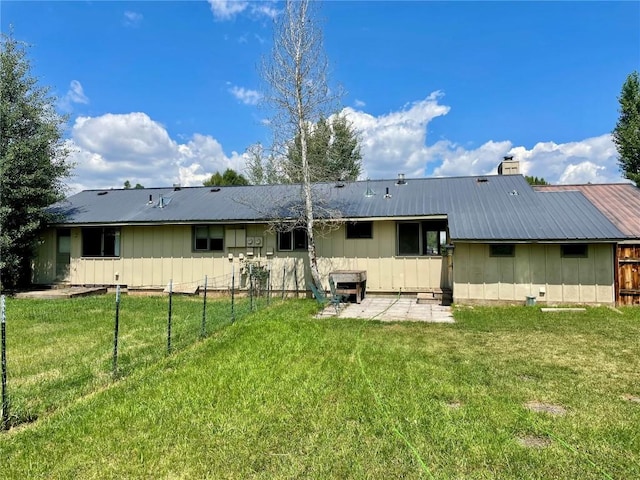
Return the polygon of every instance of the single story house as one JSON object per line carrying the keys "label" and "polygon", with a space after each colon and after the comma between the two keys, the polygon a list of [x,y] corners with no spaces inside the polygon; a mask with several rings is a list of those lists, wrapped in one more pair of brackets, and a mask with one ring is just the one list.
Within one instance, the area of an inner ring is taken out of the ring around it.
{"label": "single story house", "polygon": [[535,190],[543,192],[547,191],[580,191],[592,203],[619,229],[626,235],[626,239],[618,242],[614,260],[616,303],[622,305],[640,305],[640,189],[628,183],[612,184],[551,185],[535,186]]}
{"label": "single story house", "polygon": [[[550,303],[614,304],[616,299],[616,247],[629,237],[579,191],[536,190],[517,174],[444,178],[426,178],[326,183],[314,185],[317,215],[326,219],[327,228],[315,235],[320,272],[324,279],[335,270],[366,270],[368,294],[415,293],[443,290],[451,293],[455,303],[524,302],[527,297]],[[171,279],[175,285],[201,285],[206,274],[210,288],[228,289],[231,272],[242,273],[250,262],[259,262],[271,270],[273,289],[304,290],[308,282],[307,241],[304,231],[296,228],[272,229],[274,219],[294,218],[300,195],[300,185],[263,185],[251,186],[85,190],[52,207],[61,219],[44,233],[34,265],[33,281],[38,284],[64,283],[74,285],[124,285],[131,289],[163,289]]]}

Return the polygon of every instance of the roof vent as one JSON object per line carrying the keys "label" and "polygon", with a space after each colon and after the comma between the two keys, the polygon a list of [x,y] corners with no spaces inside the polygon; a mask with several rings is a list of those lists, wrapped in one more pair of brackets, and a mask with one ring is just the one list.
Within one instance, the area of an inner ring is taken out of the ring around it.
{"label": "roof vent", "polygon": [[385,199],[389,199],[393,196],[389,193],[389,187],[386,187],[386,192],[384,196]]}
{"label": "roof vent", "polygon": [[98,196],[102,196],[105,195],[109,193],[108,191],[102,191],[97,193]]}
{"label": "roof vent", "polygon": [[396,184],[397,185],[406,185],[405,175],[404,173],[400,173],[398,174],[398,178]]}
{"label": "roof vent", "polygon": [[218,192],[222,189],[219,187],[214,187],[210,189],[210,192]]}
{"label": "roof vent", "polygon": [[375,195],[376,194],[375,191],[372,190],[369,184],[369,179],[367,179],[367,188],[364,195],[365,197],[369,198]]}
{"label": "roof vent", "polygon": [[181,186],[178,184],[174,184],[173,189],[175,191],[179,191],[181,190]]}
{"label": "roof vent", "polygon": [[488,181],[489,180],[485,177],[481,177],[476,179],[477,183],[487,183]]}
{"label": "roof vent", "polygon": [[148,204],[153,204],[153,197],[150,193],[149,197]]}
{"label": "roof vent", "polygon": [[518,196],[519,194],[519,192],[518,191],[514,189],[514,190],[508,193],[512,196]]}
{"label": "roof vent", "polygon": [[344,188],[345,186],[346,185],[342,182],[339,182],[335,184],[335,188]]}

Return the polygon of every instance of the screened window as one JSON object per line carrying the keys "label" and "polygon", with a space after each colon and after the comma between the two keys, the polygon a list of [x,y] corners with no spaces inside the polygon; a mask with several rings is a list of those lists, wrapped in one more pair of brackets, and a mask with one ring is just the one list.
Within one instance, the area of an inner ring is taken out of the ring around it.
{"label": "screened window", "polygon": [[515,244],[494,244],[490,246],[490,257],[513,257],[515,254]]}
{"label": "screened window", "polygon": [[218,225],[204,225],[202,226],[195,226],[193,231],[194,247],[195,251],[224,251],[224,230],[222,226]]}
{"label": "screened window", "polygon": [[446,221],[426,221],[424,222],[403,222],[397,224],[397,251],[398,255],[417,255],[442,256],[446,242]]}
{"label": "screened window", "polygon": [[88,227],[82,229],[82,256],[87,257],[120,257],[120,229],[112,227]]}
{"label": "screened window", "polygon": [[588,257],[588,246],[583,244],[567,244],[561,246],[561,256],[567,258],[584,258]]}
{"label": "screened window", "polygon": [[278,249],[281,251],[306,250],[308,246],[306,231],[301,228],[297,228],[290,231],[283,231],[278,233]]}
{"label": "screened window", "polygon": [[362,222],[346,222],[346,239],[372,239],[372,222],[368,221]]}

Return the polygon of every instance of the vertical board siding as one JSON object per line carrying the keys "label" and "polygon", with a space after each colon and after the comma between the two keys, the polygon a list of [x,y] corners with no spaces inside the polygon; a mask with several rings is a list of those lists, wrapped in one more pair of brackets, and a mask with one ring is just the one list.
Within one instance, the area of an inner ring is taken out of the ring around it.
{"label": "vertical board siding", "polygon": [[[529,295],[537,297],[537,301],[565,303],[599,303],[610,304],[614,302],[613,269],[613,250],[611,244],[589,244],[587,258],[562,258],[560,245],[516,244],[514,257],[490,257],[488,244],[471,244],[457,243],[453,259],[454,277],[453,293],[455,302],[476,301],[507,301],[524,302]],[[542,288],[545,295],[539,294]]]}
{"label": "vertical board siding", "polygon": [[[224,252],[195,252],[192,247],[192,227],[188,225],[158,225],[154,226],[122,226],[120,258],[82,258],[81,228],[71,228],[71,254],[70,283],[78,285],[127,285],[133,288],[164,288],[171,279],[175,285],[201,284],[206,274],[212,288],[225,289],[229,287],[232,271],[236,272],[236,286],[247,278],[242,276],[244,263],[239,257],[249,258],[246,253],[253,250],[255,259],[272,269],[272,283],[274,290],[282,287],[283,269],[286,269],[285,288],[291,290],[297,289],[305,291],[309,280],[307,251],[282,252],[277,250],[277,236],[262,225],[245,225],[246,237],[263,237],[263,247],[255,249],[225,245]],[[446,286],[446,261],[441,257],[396,257],[396,225],[394,221],[374,222],[372,239],[347,239],[344,226],[317,235],[316,240],[320,273],[326,279],[332,270],[367,270],[367,290],[374,292],[421,291]],[[49,283],[56,270],[47,263],[55,260],[55,230],[52,230],[41,246],[37,263],[37,278],[40,283]],[[265,255],[269,250],[273,255]]]}

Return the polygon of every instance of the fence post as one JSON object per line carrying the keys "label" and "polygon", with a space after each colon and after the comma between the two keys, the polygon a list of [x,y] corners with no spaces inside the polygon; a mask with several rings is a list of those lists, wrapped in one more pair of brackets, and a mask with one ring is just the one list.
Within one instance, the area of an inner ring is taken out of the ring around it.
{"label": "fence post", "polygon": [[284,300],[285,296],[285,289],[286,271],[286,267],[287,266],[283,267],[282,286],[282,300]]}
{"label": "fence post", "polygon": [[169,282],[169,294],[168,313],[167,336],[167,353],[170,354],[171,352],[171,338],[172,316],[172,278]]}
{"label": "fence post", "polygon": [[113,378],[116,378],[117,374],[118,345],[119,331],[119,317],[120,295],[120,287],[118,284],[116,287],[116,299],[114,333],[114,344],[113,355],[112,372]]}
{"label": "fence post", "polygon": [[201,336],[203,339],[206,335],[206,317],[207,295],[207,277],[205,274],[204,285],[204,291],[203,308],[202,321],[201,332]]}
{"label": "fence post", "polygon": [[266,293],[267,299],[267,305],[271,304],[270,303],[271,291],[271,265],[269,261],[267,272],[267,283],[266,287],[267,291]]}
{"label": "fence post", "polygon": [[0,298],[1,336],[1,366],[2,404],[2,420],[1,429],[8,429],[9,419],[9,406],[6,383],[7,383],[6,349],[6,314],[5,297],[3,294]]}
{"label": "fence post", "polygon": [[234,307],[235,291],[235,265],[233,265],[232,268],[232,273],[231,294],[231,318],[232,324],[235,320],[235,311]]}
{"label": "fence post", "polygon": [[253,277],[252,268],[252,264],[249,264],[249,286],[250,306],[250,312],[252,312],[254,308],[254,294],[253,290],[254,288]]}
{"label": "fence post", "polygon": [[294,269],[295,287],[295,297],[296,299],[299,297],[298,293],[299,289],[298,285],[297,266],[297,261],[294,265]]}

